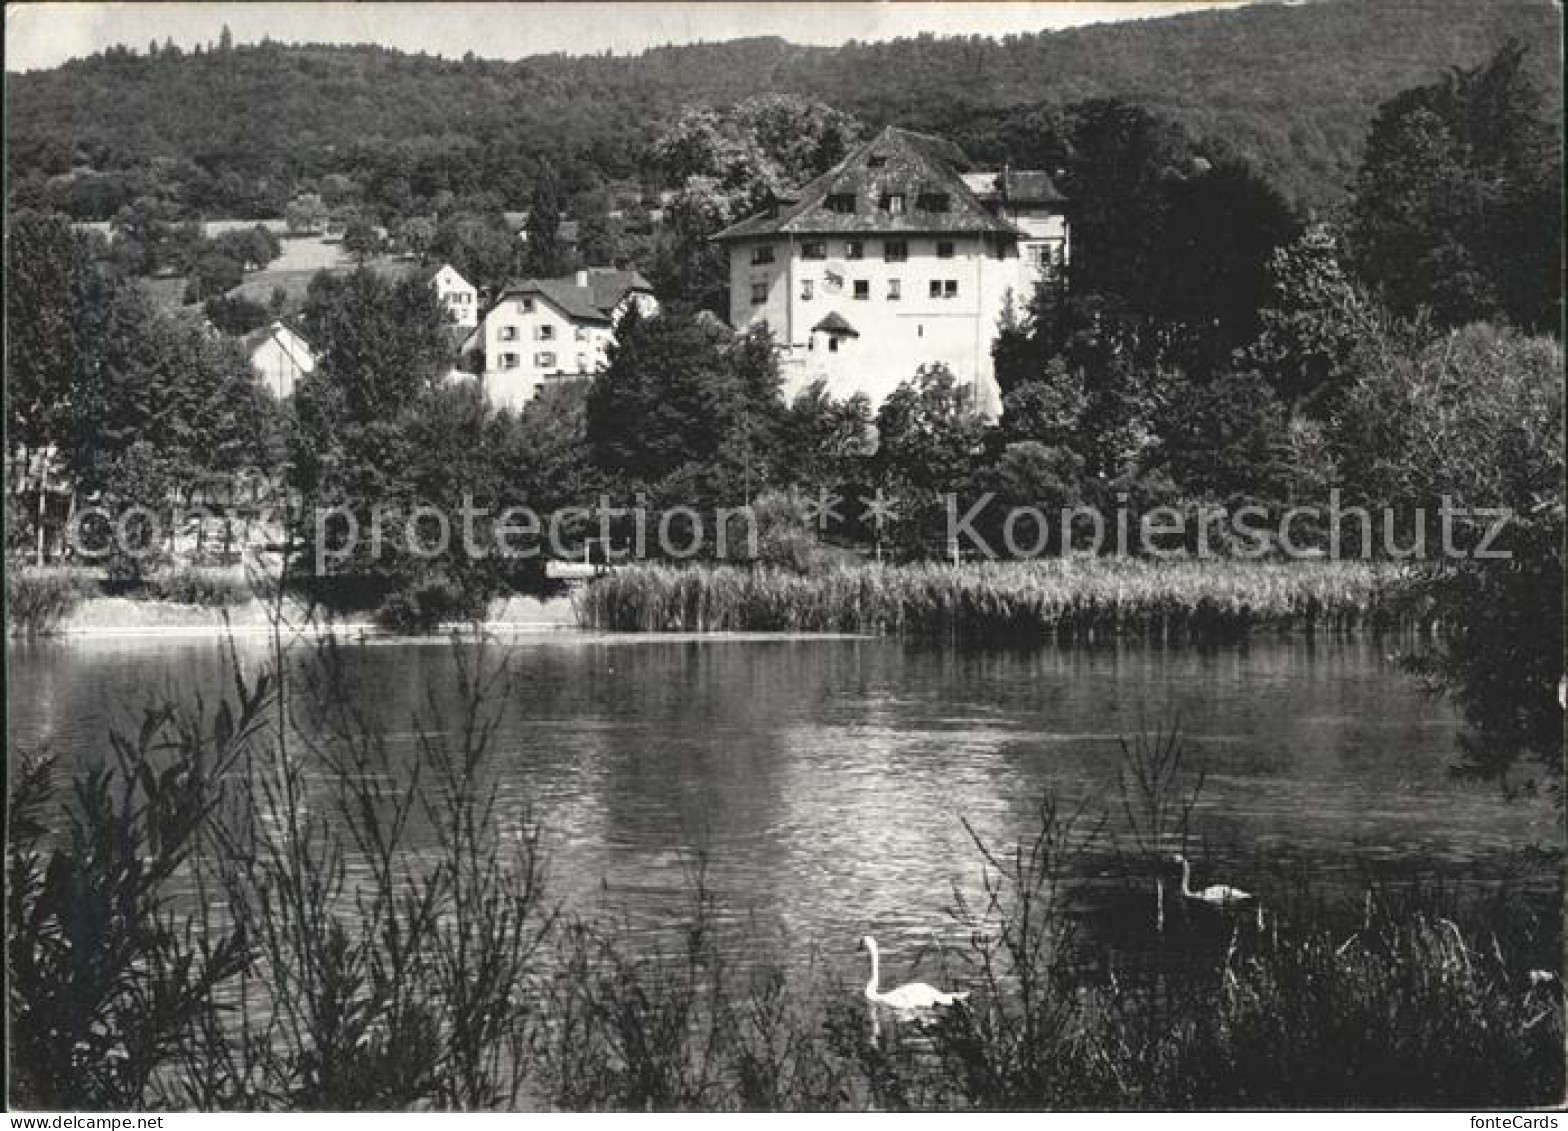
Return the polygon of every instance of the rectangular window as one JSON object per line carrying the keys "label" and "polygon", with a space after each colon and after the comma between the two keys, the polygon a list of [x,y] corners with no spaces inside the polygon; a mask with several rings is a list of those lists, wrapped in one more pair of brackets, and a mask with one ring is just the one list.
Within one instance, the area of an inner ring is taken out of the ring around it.
{"label": "rectangular window", "polygon": [[944,283],[943,298],[955,298],[958,293],[958,280],[946,280]]}
{"label": "rectangular window", "polygon": [[757,265],[774,263],[774,247],[770,245],[760,245],[753,248],[751,262]]}
{"label": "rectangular window", "polygon": [[813,298],[814,290],[814,281],[810,279],[804,279],[801,283],[801,287],[800,298],[805,301],[809,301]]}
{"label": "rectangular window", "polygon": [[853,297],[857,300],[865,300],[869,299],[870,289],[870,285],[868,280],[854,280],[853,285]]}
{"label": "rectangular window", "polygon": [[846,258],[852,260],[862,259],[864,256],[864,245],[862,241],[856,240],[846,242]]}
{"label": "rectangular window", "polygon": [[946,259],[953,258],[954,254],[954,242],[949,240],[937,241],[936,248],[936,254],[938,258]]}
{"label": "rectangular window", "polygon": [[578,326],[574,328],[574,338],[578,341],[587,341],[589,337],[587,328],[582,326]]}
{"label": "rectangular window", "polygon": [[852,214],[855,210],[855,196],[851,193],[832,193],[827,196],[825,203],[827,210],[837,213],[846,214]]}
{"label": "rectangular window", "polygon": [[802,244],[802,258],[809,260],[820,260],[827,258],[826,243],[821,241],[811,241]]}
{"label": "rectangular window", "polygon": [[890,240],[884,242],[884,259],[888,262],[902,262],[907,260],[908,251],[907,242],[902,240]]}
{"label": "rectangular window", "polygon": [[934,298],[940,298],[942,295],[942,280],[932,279],[929,284],[929,297]]}
{"label": "rectangular window", "polygon": [[518,306],[521,313],[532,313],[534,309],[534,300],[531,298],[522,298],[519,303]]}
{"label": "rectangular window", "polygon": [[517,326],[505,325],[499,329],[498,339],[502,341],[515,341],[518,337],[518,330]]}
{"label": "rectangular window", "polygon": [[512,369],[517,367],[518,363],[518,354],[510,352],[505,352],[500,355],[500,369]]}
{"label": "rectangular window", "polygon": [[535,339],[539,341],[550,341],[554,340],[555,334],[555,326],[548,324],[543,324],[536,327]]}
{"label": "rectangular window", "polygon": [[588,370],[587,354],[580,353],[576,355],[576,361],[577,371],[581,373]]}
{"label": "rectangular window", "polygon": [[868,159],[867,164],[869,168],[880,168],[885,166],[887,159],[885,155],[879,154],[872,154]]}
{"label": "rectangular window", "polygon": [[753,283],[751,286],[751,303],[754,305],[759,305],[767,302],[768,292],[768,283]]}
{"label": "rectangular window", "polygon": [[556,365],[556,355],[552,352],[540,352],[535,355],[535,366],[538,368],[554,368]]}
{"label": "rectangular window", "polygon": [[901,193],[884,193],[881,199],[881,205],[882,209],[892,215],[902,215],[905,211],[905,195]]}
{"label": "rectangular window", "polygon": [[901,281],[895,277],[888,280],[887,297],[888,301],[899,301],[901,298]]}
{"label": "rectangular window", "polygon": [[840,340],[837,336],[833,336],[828,339],[829,352],[838,352],[840,345]]}

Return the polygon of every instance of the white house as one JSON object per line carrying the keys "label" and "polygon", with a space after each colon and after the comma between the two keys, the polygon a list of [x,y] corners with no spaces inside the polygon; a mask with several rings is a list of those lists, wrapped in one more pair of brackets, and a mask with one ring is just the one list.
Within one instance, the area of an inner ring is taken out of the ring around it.
{"label": "white house", "polygon": [[259,380],[280,400],[292,394],[298,382],[316,369],[316,358],[310,342],[282,321],[275,321],[268,326],[253,332],[244,339],[251,364]]}
{"label": "white house", "polygon": [[645,317],[658,313],[659,306],[649,283],[638,272],[591,267],[557,279],[531,279],[507,286],[488,308],[464,347],[464,353],[482,347],[484,361],[482,380],[487,395],[494,406],[520,409],[548,382],[591,376],[603,365],[615,322],[633,303]]}
{"label": "white house", "polygon": [[454,326],[470,328],[477,326],[479,313],[479,297],[477,289],[449,264],[444,264],[429,276],[428,282],[436,292],[438,299],[451,316]]}
{"label": "white house", "polygon": [[972,388],[976,406],[992,418],[1001,412],[991,350],[1005,311],[1023,308],[1043,271],[1064,267],[1070,250],[1064,198],[1044,171],[968,172],[964,153],[943,139],[889,127],[804,188],[715,236],[729,251],[730,321],[737,330],[765,322],[779,343],[786,397],[821,378],[837,398],[863,391],[876,405],[924,364],[943,363]]}

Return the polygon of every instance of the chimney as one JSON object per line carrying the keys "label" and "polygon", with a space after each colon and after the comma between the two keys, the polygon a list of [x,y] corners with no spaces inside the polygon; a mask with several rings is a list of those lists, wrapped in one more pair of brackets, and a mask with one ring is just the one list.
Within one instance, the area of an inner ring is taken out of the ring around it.
{"label": "chimney", "polygon": [[574,279],[575,287],[584,288],[589,285],[589,272],[585,269],[580,269],[575,272]]}

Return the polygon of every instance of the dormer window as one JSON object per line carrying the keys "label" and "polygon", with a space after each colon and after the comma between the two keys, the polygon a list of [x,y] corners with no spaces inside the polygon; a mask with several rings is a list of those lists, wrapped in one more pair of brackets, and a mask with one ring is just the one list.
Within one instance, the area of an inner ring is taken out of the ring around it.
{"label": "dormer window", "polygon": [[892,215],[901,215],[905,213],[906,197],[901,193],[884,193],[881,198],[881,209]]}
{"label": "dormer window", "polygon": [[825,206],[828,211],[845,214],[853,214],[855,210],[855,195],[851,193],[833,193],[826,196]]}
{"label": "dormer window", "polygon": [[885,167],[888,158],[883,154],[874,154],[870,155],[867,161],[868,168],[880,168]]}

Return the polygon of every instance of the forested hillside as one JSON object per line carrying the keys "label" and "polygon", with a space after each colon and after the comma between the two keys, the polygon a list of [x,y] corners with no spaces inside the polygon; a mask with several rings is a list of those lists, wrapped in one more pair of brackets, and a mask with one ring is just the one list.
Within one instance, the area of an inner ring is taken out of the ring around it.
{"label": "forested hillside", "polygon": [[1561,102],[1558,13],[1554,5],[1516,0],[1394,0],[1376,3],[1327,0],[1298,6],[1271,5],[1006,38],[918,38],[826,49],[763,39],[653,49],[637,56],[539,57],[510,62],[413,56],[370,47],[218,44],[192,53],[159,44],[129,45],[46,72],[7,76],[6,146],[11,203],[62,210],[79,219],[105,219],[138,196],[157,195],[194,215],[280,215],[285,201],[329,173],[350,177],[385,215],[405,213],[442,194],[490,194],[501,207],[522,207],[546,162],[568,193],[646,175],[646,140],[690,103],[728,104],[765,91],[805,95],[878,125],[892,122],[951,135],[983,161],[1008,155],[995,111],[1113,96],[1166,114],[1213,147],[1247,157],[1296,203],[1321,208],[1339,202],[1354,171],[1374,108],[1393,93],[1487,58],[1510,36],[1532,47],[1527,62],[1554,113]]}

